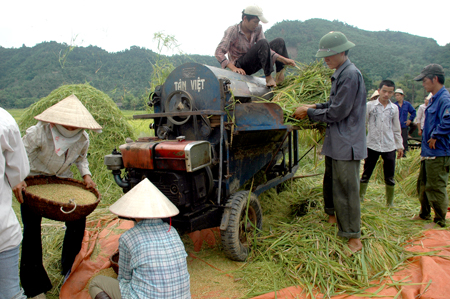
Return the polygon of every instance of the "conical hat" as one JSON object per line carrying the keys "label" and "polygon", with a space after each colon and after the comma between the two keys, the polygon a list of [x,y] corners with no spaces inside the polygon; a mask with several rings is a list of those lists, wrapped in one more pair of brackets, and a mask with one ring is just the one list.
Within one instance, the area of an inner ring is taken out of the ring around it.
{"label": "conical hat", "polygon": [[46,122],[51,123],[68,126],[74,127],[95,130],[99,130],[103,128],[97,123],[93,117],[76,96],[72,94],[72,95],[64,99],[59,102],[48,108],[40,114],[34,117],[35,119]]}
{"label": "conical hat", "polygon": [[167,218],[179,214],[179,211],[175,205],[155,186],[146,178],[125,194],[109,208],[110,212],[122,217],[131,218],[147,219],[150,218]]}
{"label": "conical hat", "polygon": [[374,98],[375,97],[379,96],[379,94],[378,90],[375,90],[373,94],[371,95],[370,99]]}

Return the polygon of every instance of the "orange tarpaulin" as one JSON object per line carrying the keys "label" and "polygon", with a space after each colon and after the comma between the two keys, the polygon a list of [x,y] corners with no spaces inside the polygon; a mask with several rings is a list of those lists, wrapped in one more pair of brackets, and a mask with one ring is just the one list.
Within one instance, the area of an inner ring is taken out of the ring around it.
{"label": "orange tarpaulin", "polygon": [[[424,232],[424,238],[419,240],[412,247],[405,249],[414,252],[427,252],[434,251],[436,255],[440,255],[444,257],[432,256],[418,256],[414,257],[409,260],[410,264],[403,270],[397,272],[392,276],[392,280],[388,279],[382,282],[384,288],[378,292],[380,285],[367,289],[365,293],[368,294],[377,292],[376,298],[394,298],[397,294],[399,299],[414,299],[418,298],[425,299],[450,299],[450,231],[444,230],[429,230]],[[307,295],[302,293],[302,288],[293,286],[279,291],[270,293],[255,297],[253,299],[302,299],[311,298]],[[361,294],[357,296],[342,295],[331,297],[333,299],[360,299],[365,297]],[[394,282],[402,281],[404,285],[398,286],[399,290],[387,284]],[[322,294],[317,294],[314,298],[323,298]]]}
{"label": "orange tarpaulin", "polygon": [[65,299],[91,299],[88,290],[88,284],[90,279],[98,272],[103,269],[109,268],[111,264],[109,260],[110,256],[117,250],[119,237],[124,232],[134,226],[134,221],[122,220],[117,218],[111,219],[110,217],[102,219],[97,222],[93,221],[86,224],[92,230],[86,230],[84,236],[81,249],[74,262],[70,276],[61,288],[59,297]]}

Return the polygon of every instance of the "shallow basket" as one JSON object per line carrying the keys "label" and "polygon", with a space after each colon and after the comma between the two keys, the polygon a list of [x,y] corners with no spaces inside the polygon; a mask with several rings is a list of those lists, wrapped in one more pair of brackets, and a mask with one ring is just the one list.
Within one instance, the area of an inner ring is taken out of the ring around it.
{"label": "shallow basket", "polygon": [[119,270],[119,264],[118,266],[119,256],[119,252],[118,250],[111,256],[110,257],[111,267],[112,267],[116,274],[118,274]]}
{"label": "shallow basket", "polygon": [[59,221],[73,221],[85,217],[94,211],[98,204],[101,198],[100,192],[94,188],[86,188],[84,182],[69,178],[59,178],[55,176],[47,176],[39,175],[37,176],[32,176],[25,179],[27,186],[50,184],[65,184],[80,187],[93,193],[97,199],[94,203],[84,205],[68,203],[61,203],[40,197],[30,193],[25,190],[23,193],[24,199],[24,204],[28,206],[33,212],[42,216],[43,217]]}

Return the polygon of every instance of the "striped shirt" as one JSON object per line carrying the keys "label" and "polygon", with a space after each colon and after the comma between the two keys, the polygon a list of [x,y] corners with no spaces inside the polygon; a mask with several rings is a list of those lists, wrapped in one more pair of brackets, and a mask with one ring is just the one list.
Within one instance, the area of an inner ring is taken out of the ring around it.
{"label": "striped shirt", "polygon": [[122,234],[119,240],[119,272],[118,279],[122,298],[133,299],[141,298],[164,299],[182,299],[191,298],[190,291],[190,277],[187,268],[186,256],[187,256],[184,246],[177,232],[173,227],[169,230],[169,225],[160,219],[145,219],[138,222],[133,228]]}

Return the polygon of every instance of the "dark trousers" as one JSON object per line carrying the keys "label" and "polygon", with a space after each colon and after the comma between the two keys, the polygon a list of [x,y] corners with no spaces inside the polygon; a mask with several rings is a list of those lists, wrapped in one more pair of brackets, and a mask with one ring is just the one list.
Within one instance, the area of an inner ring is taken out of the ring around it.
{"label": "dark trousers", "polygon": [[[273,65],[274,61],[272,61],[271,49],[278,54],[284,57],[289,58],[286,46],[284,40],[281,38],[277,38],[269,43],[266,39],[259,40],[256,44],[253,45],[247,53],[239,58],[238,59],[235,64],[236,67],[241,68],[245,71],[248,76],[257,72],[263,68],[265,76],[269,76],[274,70]],[[275,62],[276,68],[276,72],[280,72],[283,68],[284,64],[278,61]]]}
{"label": "dark trousers", "polygon": [[436,157],[435,159],[425,160],[421,161],[419,176],[417,183],[417,189],[419,196],[419,200],[421,204],[421,208],[419,216],[423,219],[431,219],[431,207],[435,213],[435,217],[433,221],[442,227],[446,227],[446,217],[449,201],[446,187],[448,183],[450,161],[450,157]]}
{"label": "dark trousers", "polygon": [[408,126],[406,127],[401,129],[401,133],[403,141],[404,153],[404,157],[407,150],[408,152],[408,132],[409,128]]}
{"label": "dark trousers", "polygon": [[378,152],[368,148],[368,156],[365,160],[364,166],[364,170],[360,182],[363,183],[368,183],[375,167],[380,155],[383,160],[383,167],[385,183],[386,185],[393,186],[395,185],[394,174],[395,176],[395,168],[396,150],[389,152]]}
{"label": "dark trousers", "polygon": [[335,160],[326,156],[325,159],[325,171],[323,183],[323,193],[325,209],[325,213],[332,216],[335,214],[339,230],[337,235],[347,238],[360,238],[361,233],[360,230],[361,217],[360,210],[359,183],[359,174],[360,160],[345,161]]}
{"label": "dark trousers", "polygon": [[[34,212],[25,205],[21,204],[21,213],[23,225],[23,236],[21,257],[20,266],[20,277],[22,286],[27,296],[32,297],[48,291],[52,289],[52,284],[43,265],[42,254],[41,225],[42,217]],[[62,265],[62,270],[61,274],[64,275],[71,269],[74,259],[80,250],[85,229],[86,217],[78,220],[65,222],[66,228],[63,245],[61,261]]]}

